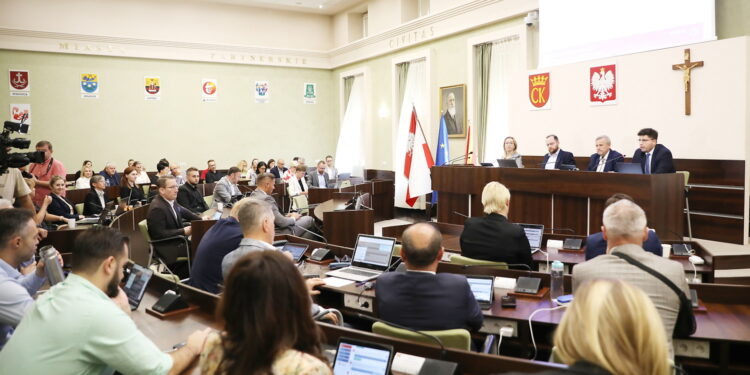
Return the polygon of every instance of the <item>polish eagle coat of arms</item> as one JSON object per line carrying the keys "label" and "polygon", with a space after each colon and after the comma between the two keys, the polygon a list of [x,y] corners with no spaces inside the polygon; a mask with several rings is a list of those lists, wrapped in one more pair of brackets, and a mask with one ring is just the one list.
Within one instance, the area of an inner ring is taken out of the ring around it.
{"label": "polish eagle coat of arms", "polygon": [[590,68],[590,101],[596,104],[611,103],[616,100],[616,67],[613,63],[613,65],[594,67]]}

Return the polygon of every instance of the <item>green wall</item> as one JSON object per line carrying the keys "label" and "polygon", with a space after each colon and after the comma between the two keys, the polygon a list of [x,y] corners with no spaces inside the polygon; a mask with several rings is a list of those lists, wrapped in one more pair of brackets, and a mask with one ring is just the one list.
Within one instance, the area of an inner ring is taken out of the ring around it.
{"label": "green wall", "polygon": [[[62,160],[69,172],[77,170],[84,159],[93,159],[95,169],[100,170],[106,161],[114,161],[120,170],[130,158],[143,161],[148,170],[154,170],[156,162],[162,158],[203,168],[207,159],[216,159],[220,168],[235,165],[239,159],[291,158],[298,155],[314,160],[334,151],[339,120],[333,109],[334,95],[331,71],[305,68],[290,68],[126,58],[0,50],[0,69],[4,72],[3,87],[8,87],[8,69],[22,69],[31,71],[31,97],[10,97],[7,92],[1,96],[0,107],[8,120],[11,103],[31,103],[33,123],[30,137],[32,144],[43,138],[53,143],[56,158]],[[98,73],[101,87],[99,99],[82,99],[80,93],[80,77],[81,73]],[[159,101],[144,101],[144,78],[147,74],[161,76],[162,94]],[[218,79],[219,97],[217,103],[202,103],[200,87],[202,78]],[[270,103],[257,105],[254,100],[255,80],[267,80],[270,84]],[[303,103],[303,84],[307,82],[317,83],[318,101],[315,105]]]}

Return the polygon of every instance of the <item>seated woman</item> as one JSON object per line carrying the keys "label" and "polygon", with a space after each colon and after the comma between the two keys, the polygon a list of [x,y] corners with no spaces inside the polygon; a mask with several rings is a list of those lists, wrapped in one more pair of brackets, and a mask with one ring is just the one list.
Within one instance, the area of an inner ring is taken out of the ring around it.
{"label": "seated woman", "polygon": [[498,182],[494,181],[488,183],[483,190],[481,199],[486,217],[476,217],[468,218],[465,222],[463,231],[460,238],[461,255],[474,259],[501,262],[505,262],[509,264],[525,264],[533,269],[533,263],[530,245],[523,228],[507,220],[509,210],[510,192],[505,186]]}
{"label": "seated woman", "polygon": [[266,163],[262,161],[259,161],[257,167],[255,171],[256,175],[261,175],[259,174],[265,173],[269,170]]}
{"label": "seated woman", "polygon": [[246,160],[241,160],[236,164],[237,168],[239,168],[241,173],[240,177],[243,181],[244,180],[248,179],[248,174],[249,170],[248,168],[248,164]]}
{"label": "seated woman", "polygon": [[236,262],[226,278],[225,287],[218,309],[218,315],[223,319],[225,326],[221,333],[213,333],[208,336],[200,360],[201,374],[332,374],[331,370],[321,350],[321,333],[311,317],[311,298],[300,273],[287,256],[277,251],[254,251]]}
{"label": "seated woman", "polygon": [[128,206],[133,206],[137,202],[145,200],[145,195],[140,185],[137,185],[136,180],[139,172],[133,167],[127,167],[125,170],[121,179],[120,190],[120,195],[121,201],[124,200]]}
{"label": "seated woman", "polygon": [[75,185],[75,189],[85,189],[90,187],[90,180],[93,175],[93,171],[92,168],[88,167],[84,167],[80,176],[76,180]]}
{"label": "seated woman", "polygon": [[661,319],[653,303],[647,295],[638,288],[621,281],[609,280],[598,280],[586,283],[577,290],[574,300],[568,308],[554,334],[555,357],[570,367],[564,370],[556,370],[540,373],[540,375],[571,374],[610,374],[635,375],[642,374],[663,375],[672,374],[672,369],[668,357],[669,353],[667,341]]}
{"label": "seated woman", "polygon": [[513,137],[509,136],[504,139],[504,154],[503,159],[515,160],[518,168],[523,168],[522,157],[517,151],[517,142]]}
{"label": "seated woman", "polygon": [[93,170],[93,165],[91,161],[89,160],[84,160],[84,161],[80,170],[78,170],[75,174],[75,179],[77,180],[82,175],[83,171],[85,168],[89,168]]}
{"label": "seated woman", "polygon": [[61,223],[65,222],[69,219],[84,219],[83,215],[76,214],[75,205],[62,195],[66,192],[66,183],[64,177],[55,175],[50,180],[51,192],[50,196],[52,200],[47,208],[47,214],[44,221],[56,223]]}
{"label": "seated woman", "polygon": [[133,163],[133,167],[135,167],[138,173],[136,180],[136,184],[150,184],[151,182],[150,178],[145,170],[142,163],[140,161],[136,161]]}
{"label": "seated woman", "polygon": [[308,188],[306,180],[304,176],[306,168],[304,165],[300,165],[296,166],[292,164],[289,170],[292,171],[292,175],[287,182],[289,195],[292,197],[300,195],[308,195]]}
{"label": "seated woman", "polygon": [[275,159],[269,159],[267,163],[267,169],[270,174],[271,169],[274,169],[272,168],[276,167],[276,163]]}
{"label": "seated woman", "polygon": [[97,215],[101,214],[102,210],[105,208],[108,201],[105,191],[106,185],[105,179],[100,175],[96,175],[91,178],[90,191],[86,196],[84,202],[84,209],[83,214],[87,216]]}

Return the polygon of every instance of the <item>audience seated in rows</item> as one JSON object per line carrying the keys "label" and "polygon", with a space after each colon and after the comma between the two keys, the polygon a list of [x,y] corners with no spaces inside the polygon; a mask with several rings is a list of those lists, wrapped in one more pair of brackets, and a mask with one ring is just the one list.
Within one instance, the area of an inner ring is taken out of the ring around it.
{"label": "audience seated in rows", "polygon": [[[270,173],[274,175],[275,178],[281,178],[288,169],[285,167],[285,163],[284,159],[278,159],[278,160],[277,164],[270,169]],[[269,161],[269,167],[271,163]]]}
{"label": "audience seated in rows", "polygon": [[509,264],[524,264],[533,269],[533,263],[530,245],[523,228],[510,222],[507,217],[510,207],[510,191],[501,183],[494,181],[487,184],[483,189],[481,198],[486,216],[468,218],[465,222],[463,231],[460,237],[462,255],[474,259],[508,263]]}
{"label": "audience seated in rows", "polygon": [[157,182],[159,178],[170,175],[170,173],[169,164],[161,162],[158,162],[156,168],[157,171],[155,175],[150,177],[150,181],[151,185],[155,185]]}
{"label": "audience seated in rows", "polygon": [[218,208],[218,204],[227,205],[233,203],[233,202],[237,196],[241,196],[242,194],[237,185],[240,179],[240,170],[236,167],[231,167],[228,171],[227,175],[223,176],[215,185],[213,193],[213,199],[212,208]]}
{"label": "audience seated in rows", "polygon": [[170,171],[171,175],[175,177],[175,179],[179,186],[183,185],[186,181],[186,177],[182,175],[181,169],[179,165],[170,165]]}
{"label": "audience seated in rows", "polygon": [[209,209],[201,191],[199,191],[197,186],[199,181],[199,172],[196,168],[192,167],[187,169],[186,173],[187,177],[186,183],[180,186],[178,192],[177,200],[179,204],[196,214],[200,215]]}
{"label": "audience seated in rows", "polygon": [[438,265],[443,254],[442,239],[441,233],[430,224],[420,223],[411,226],[404,231],[402,238],[401,258],[406,266],[406,273],[392,272],[382,274],[376,281],[377,310],[381,319],[418,330],[442,330],[463,328],[477,331],[482,325],[483,317],[480,307],[473,294],[465,276],[448,273],[436,273]]}
{"label": "audience seated in rows", "polygon": [[338,169],[335,167],[333,158],[330,154],[325,157],[326,169],[325,167],[326,174],[328,174],[330,180],[336,180],[338,177]]}
{"label": "audience seated in rows", "polygon": [[[588,236],[585,243],[585,259],[588,260],[592,259],[600,255],[606,254],[607,242],[603,237],[603,232],[598,232]],[[643,249],[658,256],[663,256],[663,249],[660,240],[655,231],[649,228],[648,235],[648,239],[642,243]],[[633,198],[625,194],[616,193],[605,202],[605,208],[618,201],[624,199],[634,202]]]}
{"label": "audience seated in rows", "polygon": [[72,272],[65,280],[41,296],[26,315],[5,347],[0,353],[0,360],[4,373],[15,374],[98,374],[111,373],[115,370],[124,374],[177,374],[182,372],[203,349],[205,340],[210,328],[194,332],[187,340],[185,346],[169,354],[165,353],[143,334],[129,316],[130,310],[128,299],[118,285],[123,276],[123,267],[127,264],[129,248],[127,237],[115,230],[105,227],[88,229],[76,238],[73,250]]}
{"label": "audience seated in rows", "polygon": [[316,237],[307,231],[313,228],[314,220],[311,216],[302,216],[296,213],[291,213],[282,215],[275,200],[271,194],[273,193],[275,182],[273,175],[266,173],[258,175],[257,186],[251,195],[253,198],[267,202],[270,205],[273,212],[276,231],[279,234],[291,234],[311,239]]}
{"label": "audience seated in rows", "polygon": [[90,180],[93,175],[93,170],[89,167],[85,167],[76,174],[80,173],[80,177],[77,177],[75,184],[75,189],[85,189],[90,187]]}
{"label": "audience seated in rows", "polygon": [[121,183],[121,178],[120,174],[116,171],[116,165],[112,162],[107,162],[105,167],[99,174],[105,178],[105,182],[107,186],[117,186]]}
{"label": "audience seated in rows", "polygon": [[306,179],[304,178],[306,166],[304,165],[292,165],[289,170],[293,173],[287,182],[288,186],[288,190],[289,196],[293,197],[300,195],[308,195],[309,191]]}
{"label": "audience seated in rows", "polygon": [[138,176],[136,180],[137,185],[138,184],[150,184],[151,180],[141,162],[139,161],[135,161],[133,165],[136,169],[138,172]]}
{"label": "audience seated in rows", "polygon": [[218,182],[224,175],[216,170],[216,162],[213,160],[209,160],[207,163],[208,168],[202,174],[202,180],[206,183],[211,183]]}
{"label": "audience seated in rows", "polygon": [[259,161],[258,163],[255,171],[256,175],[256,185],[257,183],[257,177],[258,177],[262,174],[267,173],[267,164],[263,161]]}
{"label": "audience seated in rows", "polygon": [[146,197],[141,186],[136,183],[138,175],[137,169],[134,167],[129,167],[125,169],[120,185],[119,195],[122,202],[123,200],[127,206],[133,206],[140,202],[146,201]]}
{"label": "audience seated in rows", "polygon": [[93,163],[89,160],[84,160],[83,162],[80,170],[76,171],[74,177],[76,180],[82,176],[84,170],[87,168],[91,169],[93,172]]}
{"label": "audience seated in rows", "polygon": [[100,214],[110,200],[106,195],[105,189],[106,189],[104,177],[97,175],[91,178],[90,185],[90,190],[85,197],[83,213],[85,216],[98,215]]}
{"label": "audience seated in rows", "polygon": [[322,188],[327,188],[329,181],[329,177],[326,171],[326,165],[324,161],[318,161],[316,169],[316,173],[309,175],[309,185],[313,187]]}
{"label": "audience seated in rows", "polygon": [[83,218],[83,216],[78,214],[75,209],[75,205],[64,196],[64,192],[66,191],[66,184],[63,176],[53,176],[50,182],[53,191],[49,195],[53,198],[47,209],[48,213],[45,218],[45,221],[61,224],[69,219],[73,219],[78,220]]}

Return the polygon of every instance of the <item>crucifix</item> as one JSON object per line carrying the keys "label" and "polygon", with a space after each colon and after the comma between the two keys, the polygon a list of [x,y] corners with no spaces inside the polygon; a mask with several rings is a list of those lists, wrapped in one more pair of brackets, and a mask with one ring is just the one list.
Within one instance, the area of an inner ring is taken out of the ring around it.
{"label": "crucifix", "polygon": [[685,115],[691,115],[691,86],[690,82],[691,76],[691,69],[698,67],[702,67],[705,63],[702,61],[690,62],[690,49],[684,49],[684,64],[676,64],[672,65],[672,70],[681,70],[683,73],[684,93],[685,99]]}

